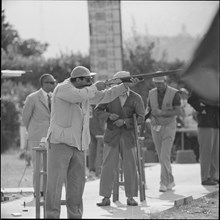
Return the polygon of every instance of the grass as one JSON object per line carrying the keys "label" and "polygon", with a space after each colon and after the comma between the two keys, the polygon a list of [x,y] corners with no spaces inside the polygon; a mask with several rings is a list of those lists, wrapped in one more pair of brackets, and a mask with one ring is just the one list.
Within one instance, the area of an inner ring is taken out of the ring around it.
{"label": "grass", "polygon": [[[29,187],[33,187],[32,180],[32,164],[31,166],[26,168],[26,162],[24,159],[20,159],[20,156],[23,151],[19,150],[11,150],[1,155],[1,188],[18,188],[18,186],[21,188]],[[88,169],[86,169],[87,181],[91,181],[93,180],[98,178],[96,177],[90,176],[89,173]]]}
{"label": "grass", "polygon": [[20,188],[27,187],[31,187],[33,186],[32,181],[32,166],[26,168],[26,170],[25,171],[26,163],[24,159],[20,159],[19,157],[22,151],[18,150],[11,150],[3,154],[1,154],[1,188],[17,188],[20,182]]}

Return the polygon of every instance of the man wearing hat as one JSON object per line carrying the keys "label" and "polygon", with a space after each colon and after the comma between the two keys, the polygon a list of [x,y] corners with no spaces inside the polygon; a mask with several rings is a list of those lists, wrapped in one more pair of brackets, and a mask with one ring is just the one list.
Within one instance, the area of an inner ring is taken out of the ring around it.
{"label": "man wearing hat", "polygon": [[120,95],[127,92],[128,88],[140,80],[136,79],[132,79],[132,83],[126,83],[107,89],[105,83],[100,81],[92,84],[92,77],[96,74],[91,72],[86,67],[80,66],[76,66],[72,71],[69,78],[58,84],[55,89],[52,97],[50,126],[47,133],[48,147],[48,157],[47,168],[48,174],[47,178],[46,201],[46,218],[60,218],[60,207],[62,188],[62,186],[66,175],[66,195],[67,217],[70,218],[82,218],[83,210],[83,203],[82,198],[85,182],[85,154],[84,152],[90,143],[89,120],[89,108],[90,104],[106,103],[111,101]]}
{"label": "man wearing hat", "polygon": [[148,97],[147,104],[146,113],[150,113],[150,118],[151,130],[152,136],[159,159],[161,167],[160,181],[160,185],[159,192],[165,192],[172,189],[175,185],[174,180],[172,173],[170,157],[171,157],[171,152],[176,132],[176,116],[181,114],[181,108],[180,95],[177,89],[174,88],[167,85],[166,76],[157,77],[152,79],[156,87],[149,91],[149,95]]}
{"label": "man wearing hat", "polygon": [[[138,124],[143,123],[145,110],[143,101],[141,96],[130,89],[125,94],[120,96],[111,102],[105,104],[101,104],[97,106],[96,110],[99,117],[105,119],[107,123],[107,127],[105,131],[104,138],[103,161],[101,173],[100,182],[99,195],[104,197],[100,203],[97,203],[98,206],[110,206],[110,199],[112,192],[116,173],[118,168],[119,160],[119,155],[121,156],[123,165],[124,172],[125,192],[127,199],[127,205],[132,206],[136,206],[139,204],[132,197],[137,197],[138,193],[138,184],[136,164],[135,138],[134,131],[133,118],[133,114],[136,113],[137,119]],[[130,76],[130,73],[126,71],[121,71],[116,73],[113,77],[113,79],[121,78]]]}

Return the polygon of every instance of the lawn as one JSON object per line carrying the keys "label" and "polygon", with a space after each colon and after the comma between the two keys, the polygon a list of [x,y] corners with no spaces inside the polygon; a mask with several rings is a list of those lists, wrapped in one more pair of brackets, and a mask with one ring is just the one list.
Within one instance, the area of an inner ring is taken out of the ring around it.
{"label": "lawn", "polygon": [[[33,187],[32,180],[32,164],[30,167],[26,167],[26,162],[24,159],[20,159],[19,157],[22,152],[21,150],[11,150],[1,155],[1,188],[18,188],[18,184],[20,189],[21,188],[28,187]],[[95,179],[97,179],[97,177],[91,176],[89,173],[88,168],[86,168],[87,181],[91,181]]]}
{"label": "lawn", "polygon": [[[17,150],[11,150],[3,154],[1,154],[1,188],[17,188],[20,182],[20,188],[27,187],[32,187],[32,165],[26,168],[26,170],[25,171],[26,164],[25,160],[19,158],[21,151]],[[24,175],[22,179],[22,177],[23,173]]]}

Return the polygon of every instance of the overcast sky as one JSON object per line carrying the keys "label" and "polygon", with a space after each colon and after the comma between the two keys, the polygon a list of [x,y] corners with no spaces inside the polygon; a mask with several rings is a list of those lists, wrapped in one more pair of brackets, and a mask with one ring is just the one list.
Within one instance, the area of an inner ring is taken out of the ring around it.
{"label": "overcast sky", "polygon": [[[45,57],[53,57],[59,54],[60,50],[64,52],[76,52],[80,51],[83,54],[89,54],[89,39],[88,12],[87,1],[78,0],[66,1],[45,1],[32,0],[27,1],[17,0],[2,0],[2,9],[5,9],[6,19],[18,32],[22,39],[34,38],[42,43],[46,41],[50,45]],[[219,6],[219,1],[121,1],[121,7],[122,29],[123,39],[128,38],[131,34],[131,28],[135,25],[137,32],[142,34],[147,33],[159,36],[163,35],[172,36],[179,34],[185,26],[187,32],[193,36],[202,35],[206,32],[209,25],[213,17]]]}

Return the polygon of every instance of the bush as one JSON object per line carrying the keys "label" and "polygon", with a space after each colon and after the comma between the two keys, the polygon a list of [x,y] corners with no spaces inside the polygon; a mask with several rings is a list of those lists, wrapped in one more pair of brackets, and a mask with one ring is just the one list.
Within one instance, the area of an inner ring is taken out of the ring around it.
{"label": "bush", "polygon": [[19,111],[16,107],[16,106],[12,97],[8,96],[3,96],[1,99],[1,154],[10,148],[14,147],[16,142],[19,137]]}
{"label": "bush", "polygon": [[31,84],[28,84],[24,85],[19,82],[20,83],[13,82],[12,80],[4,79],[1,86],[1,96],[2,94],[1,103],[1,116],[2,114],[1,123],[1,154],[10,148],[17,147],[19,146],[20,139],[20,136],[19,129],[21,121],[21,113],[26,96],[32,92],[36,90]]}

